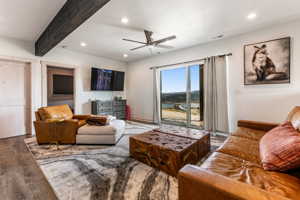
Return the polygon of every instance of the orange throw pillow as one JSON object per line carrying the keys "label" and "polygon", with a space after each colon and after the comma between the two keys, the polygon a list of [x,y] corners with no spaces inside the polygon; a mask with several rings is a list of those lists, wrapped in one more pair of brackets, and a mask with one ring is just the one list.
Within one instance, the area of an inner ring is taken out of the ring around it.
{"label": "orange throw pillow", "polygon": [[293,126],[291,122],[286,122],[273,129],[265,134],[260,141],[259,148],[260,146],[260,154],[262,165],[265,170],[276,171],[285,171],[296,168],[300,167],[300,134]]}

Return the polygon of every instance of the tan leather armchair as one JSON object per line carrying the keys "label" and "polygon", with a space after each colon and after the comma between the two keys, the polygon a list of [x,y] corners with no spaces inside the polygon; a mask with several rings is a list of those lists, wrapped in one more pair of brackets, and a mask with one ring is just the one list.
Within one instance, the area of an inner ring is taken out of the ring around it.
{"label": "tan leather armchair", "polygon": [[36,134],[38,144],[47,144],[51,143],[68,144],[76,144],[76,136],[78,128],[86,124],[86,120],[91,116],[89,115],[73,115],[72,111],[68,105],[60,105],[58,106],[52,106],[39,108],[37,112],[35,113],[36,119],[34,123]]}

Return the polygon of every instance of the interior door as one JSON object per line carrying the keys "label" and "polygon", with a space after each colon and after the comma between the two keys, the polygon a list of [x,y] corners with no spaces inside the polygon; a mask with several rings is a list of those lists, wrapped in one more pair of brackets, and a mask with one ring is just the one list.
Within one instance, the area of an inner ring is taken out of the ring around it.
{"label": "interior door", "polygon": [[30,132],[30,86],[30,65],[26,63],[12,61],[0,60],[0,138],[4,138],[22,135],[29,134]]}

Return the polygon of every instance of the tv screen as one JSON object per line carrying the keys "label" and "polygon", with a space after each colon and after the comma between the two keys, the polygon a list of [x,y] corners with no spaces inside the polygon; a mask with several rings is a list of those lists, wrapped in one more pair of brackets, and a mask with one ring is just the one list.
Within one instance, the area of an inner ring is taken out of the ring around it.
{"label": "tv screen", "polygon": [[112,80],[113,72],[112,70],[108,70],[102,69],[92,68],[91,81],[91,90],[104,91],[111,91],[112,89]]}
{"label": "tv screen", "polygon": [[112,90],[115,91],[123,91],[124,89],[124,82],[125,74],[124,72],[114,71],[113,72],[113,79]]}
{"label": "tv screen", "polygon": [[92,67],[91,80],[91,90],[98,91],[123,91],[124,89],[124,85],[125,73],[123,72],[116,71],[103,69],[93,68]]}
{"label": "tv screen", "polygon": [[72,95],[73,93],[73,76],[63,75],[55,75],[54,73],[53,78],[53,94],[56,95]]}

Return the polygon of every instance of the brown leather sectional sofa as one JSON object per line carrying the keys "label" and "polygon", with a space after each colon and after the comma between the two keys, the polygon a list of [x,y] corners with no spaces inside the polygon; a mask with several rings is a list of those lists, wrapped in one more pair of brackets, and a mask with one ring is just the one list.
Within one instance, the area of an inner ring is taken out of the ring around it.
{"label": "brown leather sectional sofa", "polygon": [[68,105],[60,105],[58,106],[52,106],[39,108],[37,112],[35,113],[36,117],[36,121],[34,123],[36,134],[38,144],[47,144],[51,143],[68,144],[76,144],[76,136],[78,128],[86,124],[86,119],[90,117],[90,115],[74,115]]}
{"label": "brown leather sectional sofa", "polygon": [[[179,183],[179,200],[239,200],[243,199],[252,200],[286,200],[291,199],[296,200],[300,200],[300,176],[298,176],[300,169],[284,173],[278,172],[265,171],[260,164],[259,149],[259,141],[266,132],[277,126],[277,124],[266,123],[246,121],[238,121],[238,130],[231,135],[222,146],[205,161],[200,167],[192,165],[188,165],[181,169],[178,177]],[[290,113],[289,118],[292,117]]]}

